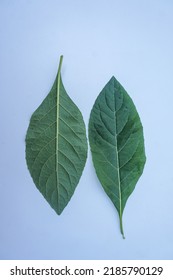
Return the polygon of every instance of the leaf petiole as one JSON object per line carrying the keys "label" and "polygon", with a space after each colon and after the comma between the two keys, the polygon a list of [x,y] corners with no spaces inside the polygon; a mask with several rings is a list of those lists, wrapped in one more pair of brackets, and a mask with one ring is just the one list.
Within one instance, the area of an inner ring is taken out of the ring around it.
{"label": "leaf petiole", "polygon": [[58,70],[58,77],[60,77],[61,68],[63,60],[63,55],[61,55],[60,58]]}
{"label": "leaf petiole", "polygon": [[123,227],[122,217],[122,213],[120,216],[120,229],[123,239],[125,239]]}

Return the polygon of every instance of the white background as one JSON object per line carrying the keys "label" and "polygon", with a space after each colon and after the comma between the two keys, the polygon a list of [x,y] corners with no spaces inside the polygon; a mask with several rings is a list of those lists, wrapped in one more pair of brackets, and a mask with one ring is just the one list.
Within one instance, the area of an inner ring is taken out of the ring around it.
{"label": "white background", "polygon": [[[173,2],[169,0],[140,0],[125,0],[121,1],[115,0],[86,1],[32,0],[0,0],[0,7],[0,173],[0,259],[173,259],[173,166],[172,162],[173,156],[172,144],[173,140],[172,126],[173,114],[173,88],[172,84],[173,62]],[[123,219],[126,239],[122,239],[119,228],[118,216],[111,202],[104,192],[97,178],[92,164],[90,150],[83,175],[73,197],[61,216],[57,216],[35,187],[26,166],[25,157],[25,136],[31,114],[38,107],[49,91],[56,75],[60,54],[64,55],[62,70],[62,77],[66,90],[81,111],[87,127],[90,112],[97,95],[113,74],[127,91],[135,103],[143,124],[144,130],[147,161],[144,172],[126,206]]]}

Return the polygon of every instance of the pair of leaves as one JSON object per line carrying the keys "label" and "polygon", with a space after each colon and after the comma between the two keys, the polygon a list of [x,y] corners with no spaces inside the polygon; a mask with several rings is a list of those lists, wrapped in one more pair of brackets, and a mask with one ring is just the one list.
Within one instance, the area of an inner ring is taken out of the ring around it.
{"label": "pair of leaves", "polygon": [[[26,159],[29,170],[35,184],[45,198],[54,210],[60,215],[71,198],[82,174],[85,164],[87,156],[87,142],[85,125],[80,111],[67,94],[64,88],[61,78],[61,67],[63,58],[61,55],[58,73],[53,86],[50,92],[39,107],[32,115],[26,137]],[[93,163],[98,177],[105,191],[115,206],[118,212],[120,220],[120,228],[123,236],[122,216],[125,205],[128,198],[132,192],[143,170],[145,162],[145,157],[143,131],[139,116],[131,99],[123,88],[116,79],[112,77],[97,98],[91,112],[89,123],[89,139],[92,155]]]}

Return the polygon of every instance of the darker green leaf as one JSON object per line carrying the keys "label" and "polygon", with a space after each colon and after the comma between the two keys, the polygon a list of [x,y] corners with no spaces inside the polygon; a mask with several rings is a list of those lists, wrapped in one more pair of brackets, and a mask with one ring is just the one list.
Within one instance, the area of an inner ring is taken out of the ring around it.
{"label": "darker green leaf", "polygon": [[146,160],[144,148],[143,128],[134,104],[132,100],[124,89],[116,79],[113,76],[103,89],[97,98],[91,112],[89,123],[89,139],[92,155],[93,163],[98,177],[105,191],[113,203],[119,214],[121,232],[124,238],[122,222],[122,217],[126,202],[128,198],[133,191],[138,180],[143,171],[144,165]]}

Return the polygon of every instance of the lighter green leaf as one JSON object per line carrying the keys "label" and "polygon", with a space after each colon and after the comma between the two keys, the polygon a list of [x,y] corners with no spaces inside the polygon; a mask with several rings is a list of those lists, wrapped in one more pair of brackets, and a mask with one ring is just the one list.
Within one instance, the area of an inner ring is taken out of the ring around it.
{"label": "lighter green leaf", "polygon": [[124,238],[122,220],[122,216],[125,205],[128,198],[133,191],[137,182],[143,171],[144,165],[146,160],[144,148],[143,128],[140,119],[133,102],[127,93],[117,80],[113,76],[103,89],[97,98],[91,112],[89,123],[89,139],[92,155],[93,163],[98,177],[105,191],[113,203],[117,210],[119,215],[121,232]]}
{"label": "lighter green leaf", "polygon": [[85,125],[80,111],[67,94],[62,83],[60,71],[63,57],[61,55],[57,77],[51,90],[45,99],[32,115],[26,137],[26,161],[31,175],[36,186],[54,210],[59,214],[61,213],[71,198],[82,174],[85,165],[87,154],[87,142]]}

